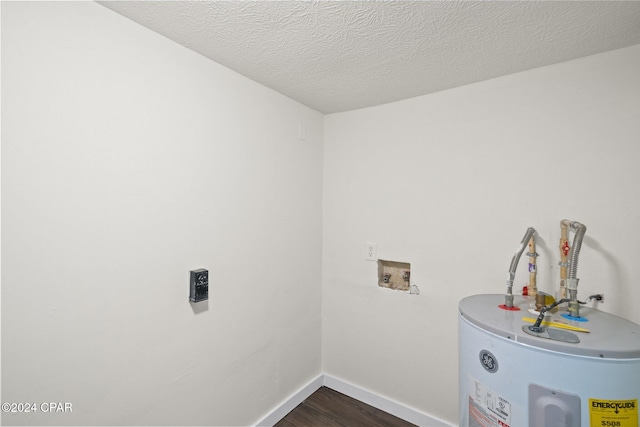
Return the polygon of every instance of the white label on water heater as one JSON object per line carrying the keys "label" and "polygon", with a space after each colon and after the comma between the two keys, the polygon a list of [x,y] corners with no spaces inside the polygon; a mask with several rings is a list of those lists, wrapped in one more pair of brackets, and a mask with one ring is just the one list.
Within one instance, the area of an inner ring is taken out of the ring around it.
{"label": "white label on water heater", "polygon": [[511,427],[511,403],[506,399],[493,392],[474,379],[469,378],[469,427]]}

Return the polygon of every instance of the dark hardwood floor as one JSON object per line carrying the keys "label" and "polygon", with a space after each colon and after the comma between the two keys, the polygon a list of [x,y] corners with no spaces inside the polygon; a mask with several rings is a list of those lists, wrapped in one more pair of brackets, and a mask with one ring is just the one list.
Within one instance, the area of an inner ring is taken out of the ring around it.
{"label": "dark hardwood floor", "polygon": [[282,419],[273,427],[356,427],[360,426],[381,427],[410,427],[415,425],[326,387],[321,387]]}

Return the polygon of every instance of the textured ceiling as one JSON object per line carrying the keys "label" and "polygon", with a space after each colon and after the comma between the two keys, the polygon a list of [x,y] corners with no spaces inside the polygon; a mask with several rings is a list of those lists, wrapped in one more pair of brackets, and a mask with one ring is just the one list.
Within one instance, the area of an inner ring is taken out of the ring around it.
{"label": "textured ceiling", "polygon": [[640,1],[466,1],[106,1],[101,4],[180,44],[323,113],[339,112],[376,105],[417,96],[525,70],[640,43]]}

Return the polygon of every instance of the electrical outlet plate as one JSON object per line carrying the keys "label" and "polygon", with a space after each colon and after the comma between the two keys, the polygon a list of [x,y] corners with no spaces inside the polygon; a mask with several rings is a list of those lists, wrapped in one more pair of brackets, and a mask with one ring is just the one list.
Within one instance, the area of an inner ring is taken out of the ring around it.
{"label": "electrical outlet plate", "polygon": [[195,270],[190,270],[190,293],[189,300],[192,302],[198,302],[203,301],[208,299],[208,270],[204,269],[199,269]]}
{"label": "electrical outlet plate", "polygon": [[377,261],[377,244],[373,242],[367,242],[366,245],[366,260],[375,261]]}

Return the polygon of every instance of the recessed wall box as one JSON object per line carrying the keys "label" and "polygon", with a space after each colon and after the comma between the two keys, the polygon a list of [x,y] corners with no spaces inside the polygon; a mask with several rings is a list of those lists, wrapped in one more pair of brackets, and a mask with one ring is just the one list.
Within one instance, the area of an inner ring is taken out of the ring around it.
{"label": "recessed wall box", "polygon": [[190,270],[190,293],[189,300],[192,302],[198,302],[203,301],[208,299],[208,270],[204,269],[199,269],[195,270]]}
{"label": "recessed wall box", "polygon": [[411,268],[410,263],[382,260],[378,260],[378,286],[397,290],[408,291],[410,290],[410,272]]}

